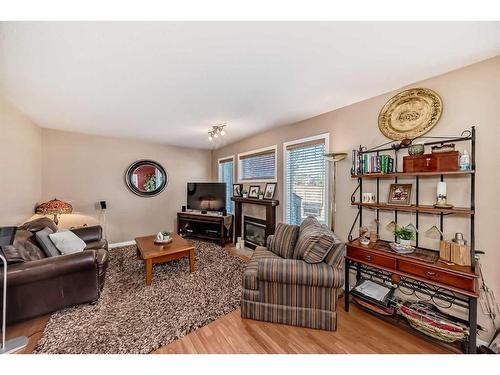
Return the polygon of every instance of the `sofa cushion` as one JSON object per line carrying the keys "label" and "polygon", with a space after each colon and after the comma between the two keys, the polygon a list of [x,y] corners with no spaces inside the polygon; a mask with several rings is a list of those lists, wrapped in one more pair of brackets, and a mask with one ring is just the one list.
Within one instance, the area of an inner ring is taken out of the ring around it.
{"label": "sofa cushion", "polygon": [[274,258],[275,259],[280,259],[280,257],[263,247],[257,247],[254,252],[250,261],[247,265],[244,271],[243,276],[243,288],[248,289],[254,290],[258,290],[259,283],[258,280],[258,274],[259,260],[262,259]]}
{"label": "sofa cushion", "polygon": [[27,230],[31,232],[36,232],[43,229],[47,227],[51,229],[53,232],[57,232],[58,229],[56,224],[50,219],[46,217],[42,217],[27,222],[20,226],[19,229]]}
{"label": "sofa cushion", "polygon": [[301,225],[298,239],[293,257],[295,259],[301,259],[309,263],[320,263],[326,258],[336,241],[336,237],[327,226],[320,224],[314,217],[307,217]]}
{"label": "sofa cushion", "polygon": [[50,238],[59,252],[64,255],[74,253],[81,252],[86,248],[86,243],[81,239],[77,235],[70,231],[65,230],[63,231],[59,231],[55,233],[49,234],[49,238]]}
{"label": "sofa cushion", "polygon": [[274,234],[270,242],[270,246],[269,250],[275,254],[283,258],[288,259],[292,257],[293,253],[297,240],[299,232],[299,226],[282,223],[278,223]]}
{"label": "sofa cushion", "polygon": [[25,262],[26,260],[22,253],[14,246],[10,245],[6,246],[4,246],[0,247],[0,254],[2,254],[5,259],[6,260],[8,265]]}
{"label": "sofa cushion", "polygon": [[47,257],[57,256],[61,255],[60,253],[49,237],[50,234],[54,233],[51,229],[47,227],[35,233],[35,238],[37,242],[37,243],[44,252]]}

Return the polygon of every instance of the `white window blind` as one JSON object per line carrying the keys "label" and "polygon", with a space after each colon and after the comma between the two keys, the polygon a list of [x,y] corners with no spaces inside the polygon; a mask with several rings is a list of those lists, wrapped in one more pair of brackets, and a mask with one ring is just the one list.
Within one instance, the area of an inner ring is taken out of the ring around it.
{"label": "white window blind", "polygon": [[324,138],[287,145],[285,149],[285,198],[286,202],[285,211],[285,219],[287,223],[298,225],[308,216],[314,216],[323,224],[327,224],[327,163],[324,157],[326,149],[325,138]]}
{"label": "white window blind", "polygon": [[226,209],[228,213],[233,213],[233,202],[231,199],[232,195],[233,177],[233,171],[234,165],[233,158],[227,158],[229,159],[219,160],[218,171],[218,176],[219,182],[226,182]]}
{"label": "white window blind", "polygon": [[239,155],[239,182],[248,181],[276,180],[276,157],[275,148],[270,149],[254,153]]}

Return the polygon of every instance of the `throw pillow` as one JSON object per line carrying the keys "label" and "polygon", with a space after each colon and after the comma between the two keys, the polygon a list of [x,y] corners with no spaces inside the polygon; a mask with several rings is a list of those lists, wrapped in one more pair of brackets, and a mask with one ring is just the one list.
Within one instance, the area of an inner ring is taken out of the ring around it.
{"label": "throw pillow", "polygon": [[86,246],[86,243],[75,234],[70,231],[58,231],[58,232],[50,234],[49,233],[49,237],[59,252],[64,255],[73,253],[82,252]]}
{"label": "throw pillow", "polygon": [[61,255],[60,253],[49,237],[50,234],[54,233],[53,230],[47,227],[35,233],[35,237],[38,244],[42,249],[46,256],[49,257],[57,256]]}
{"label": "throw pillow", "polygon": [[325,226],[323,226],[316,221],[316,223],[311,222],[306,226],[301,226],[300,234],[297,243],[294,255],[294,259],[301,259],[309,263],[320,263],[326,258],[336,241],[334,234]]}
{"label": "throw pillow", "polygon": [[270,242],[270,251],[281,257],[289,260],[292,256],[298,236],[299,232],[299,226],[286,224],[282,223],[278,223],[274,234]]}

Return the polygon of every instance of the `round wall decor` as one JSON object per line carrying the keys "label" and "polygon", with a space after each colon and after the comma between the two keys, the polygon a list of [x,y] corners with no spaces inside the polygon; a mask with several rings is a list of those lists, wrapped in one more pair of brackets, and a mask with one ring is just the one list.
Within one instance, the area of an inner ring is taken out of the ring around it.
{"label": "round wall decor", "polygon": [[157,195],[165,189],[169,181],[167,172],[158,162],[150,160],[138,160],[129,166],[125,174],[125,182],[128,188],[135,194],[142,197],[152,197]]}
{"label": "round wall decor", "polygon": [[423,88],[413,88],[402,92],[394,96],[387,102],[379,113],[378,124],[380,131],[387,137],[394,140],[414,139],[426,133],[436,125],[440,118],[442,111],[442,101],[438,94],[432,90]]}

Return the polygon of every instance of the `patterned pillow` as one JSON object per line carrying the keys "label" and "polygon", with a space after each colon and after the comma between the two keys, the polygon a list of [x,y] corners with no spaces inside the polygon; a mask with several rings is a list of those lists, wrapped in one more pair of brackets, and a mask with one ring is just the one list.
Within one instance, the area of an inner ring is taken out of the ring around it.
{"label": "patterned pillow", "polygon": [[320,224],[317,220],[311,217],[312,218],[307,218],[301,226],[300,234],[297,243],[294,255],[294,259],[301,259],[309,263],[318,263],[323,262],[335,244],[337,239],[328,227]]}
{"label": "patterned pillow", "polygon": [[286,224],[282,223],[278,223],[274,234],[270,242],[270,247],[268,250],[281,257],[289,260],[292,256],[298,236],[299,232],[299,226]]}

